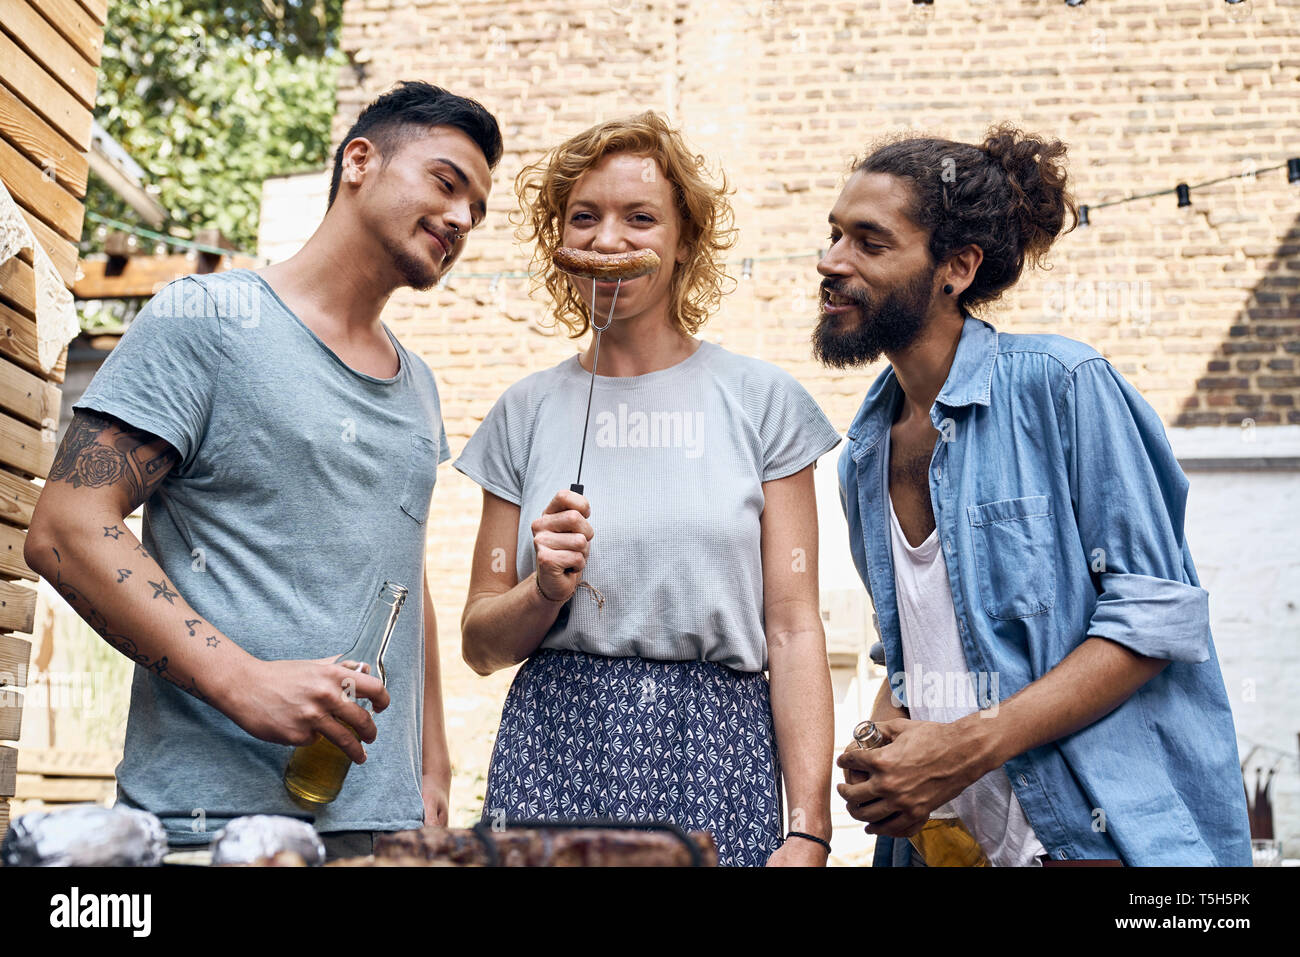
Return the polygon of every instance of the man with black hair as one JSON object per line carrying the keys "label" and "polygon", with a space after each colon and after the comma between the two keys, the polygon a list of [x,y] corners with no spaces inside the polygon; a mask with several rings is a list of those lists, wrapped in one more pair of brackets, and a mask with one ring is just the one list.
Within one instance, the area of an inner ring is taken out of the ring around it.
{"label": "man with black hair", "polygon": [[847,749],[837,761],[852,777],[838,788],[851,814],[878,836],[876,864],[911,863],[908,842],[932,815],[958,818],[994,866],[1102,859],[1133,865],[1249,865],[1252,855],[1233,722],[1209,627],[1207,594],[1200,586],[1183,531],[1188,486],[1155,412],[1103,357],[1087,345],[1055,335],[1007,335],[971,315],[969,308],[993,301],[1017,281],[1025,263],[1038,264],[1076,211],[1067,191],[1063,144],[999,127],[979,146],[935,139],[908,139],[880,148],[857,165],[830,214],[830,249],[817,267],[824,278],[813,352],[826,364],[844,369],[888,358],[849,430],[838,472],[855,565],[873,600],[889,674],[871,714],[887,743],[874,750]]}
{"label": "man with black hair", "polygon": [[[280,779],[291,749],[325,736],[356,762],[335,802],[311,807],[330,856],[370,852],[373,833],[446,822],[450,772],[441,705],[436,625],[424,571],[426,522],[437,466],[450,457],[434,377],[424,362],[401,344],[379,319],[383,306],[398,287],[429,288],[450,269],[481,219],[502,147],[497,121],[478,103],[423,82],[407,82],[366,108],[337,150],[327,215],[299,253],[267,268],[188,277],[166,286],[142,309],[81,399],[35,512],[23,555],[104,639],[136,663],[123,759],[117,770],[119,802],[158,814],[173,845],[198,845],[232,815],[299,813]],[[336,665],[385,579],[413,591],[386,649],[386,681]],[[136,540],[123,519],[144,503],[143,542]],[[354,699],[369,699],[375,718]]]}

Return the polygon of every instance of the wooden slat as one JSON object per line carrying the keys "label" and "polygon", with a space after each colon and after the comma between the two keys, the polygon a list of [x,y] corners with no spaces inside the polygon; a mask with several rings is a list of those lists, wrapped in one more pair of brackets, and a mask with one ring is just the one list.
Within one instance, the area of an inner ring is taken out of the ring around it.
{"label": "wooden slat", "polygon": [[14,747],[0,746],[0,796],[6,797],[14,795],[16,779],[16,763],[17,751]]}
{"label": "wooden slat", "polygon": [[37,356],[37,338],[35,322],[12,309],[0,303],[0,353],[37,375],[43,375]]}
{"label": "wooden slat", "polygon": [[23,709],[23,693],[15,689],[4,688],[0,690],[0,741],[17,741],[21,736],[21,732]]}
{"label": "wooden slat", "polygon": [[[33,483],[0,467],[0,519],[4,522],[25,528],[29,527],[41,489]],[[15,630],[31,630],[20,628]]]}
{"label": "wooden slat", "polygon": [[47,477],[56,451],[54,442],[46,439],[47,433],[0,412],[0,464],[10,467],[20,472],[43,478]]}
{"label": "wooden slat", "polygon": [[23,558],[23,547],[27,533],[23,530],[0,524],[0,576],[8,578],[20,578],[36,582],[38,577],[26,564]]}
{"label": "wooden slat", "polygon": [[18,255],[0,263],[0,301],[14,308],[28,318],[35,319],[36,300],[34,267]]}
{"label": "wooden slat", "polygon": [[57,431],[61,406],[61,391],[59,387],[5,359],[0,358],[0,412],[9,414],[37,428],[46,428]]}
{"label": "wooden slat", "polygon": [[0,137],[0,178],[16,202],[67,239],[75,243],[80,240],[84,208],[80,200],[73,196],[54,179],[17,150],[4,139]]}
{"label": "wooden slat", "polygon": [[37,353],[36,323],[0,302],[0,353],[25,368],[56,383],[63,383],[66,370],[67,346],[63,349],[55,365],[48,373],[40,369]]}
{"label": "wooden slat", "polygon": [[97,78],[95,66],[86,60],[74,44],[61,34],[26,0],[0,0],[0,28],[15,40],[89,110],[93,108]]}
{"label": "wooden slat", "polygon": [[102,802],[112,797],[116,791],[114,779],[90,778],[50,778],[20,773],[16,775],[15,797],[22,799],[37,799],[49,802]]}
{"label": "wooden slat", "polygon": [[70,140],[77,149],[84,152],[89,149],[92,120],[92,111],[82,104],[47,72],[43,66],[31,57],[5,33],[0,32],[0,63],[4,64],[2,80],[5,85]]}
{"label": "wooden slat", "polygon": [[[23,208],[22,212],[25,220],[49,257],[66,286],[70,288],[74,284],[78,263],[78,251],[77,244],[61,236]],[[30,260],[31,254],[30,250],[26,253]]]}
{"label": "wooden slat", "polygon": [[106,22],[108,0],[78,0],[78,5],[90,15],[94,21],[103,26]]}
{"label": "wooden slat", "polygon": [[[27,685],[31,645],[30,641],[14,635],[0,635],[0,687],[14,687],[21,688]],[[4,607],[0,608],[0,615],[6,615],[19,607],[18,590],[28,595],[30,599],[21,603],[28,606],[25,626],[4,624],[0,626],[30,632],[34,618],[36,590],[8,583],[0,583],[0,602],[4,602]]]}
{"label": "wooden slat", "polygon": [[114,778],[116,766],[121,760],[121,752],[109,750],[73,751],[54,748],[24,748],[19,752],[17,768],[19,773],[43,775],[49,777],[85,777]]}
{"label": "wooden slat", "polygon": [[6,87],[0,85],[0,134],[37,165],[43,168],[53,169],[57,181],[76,197],[83,198],[87,189],[88,160],[85,154],[77,150],[70,142],[20,100]]}
{"label": "wooden slat", "polygon": [[130,257],[121,273],[115,276],[105,276],[107,260],[81,260],[80,265],[82,276],[73,287],[73,294],[79,299],[150,297],[170,281],[194,273],[195,264],[186,254]]}
{"label": "wooden slat", "polygon": [[0,797],[0,842],[2,842],[9,827],[9,822],[10,816],[8,800]]}
{"label": "wooden slat", "polygon": [[74,0],[35,0],[35,5],[40,13],[65,37],[70,41],[92,66],[97,67],[100,62],[104,32],[104,25],[93,18]]}

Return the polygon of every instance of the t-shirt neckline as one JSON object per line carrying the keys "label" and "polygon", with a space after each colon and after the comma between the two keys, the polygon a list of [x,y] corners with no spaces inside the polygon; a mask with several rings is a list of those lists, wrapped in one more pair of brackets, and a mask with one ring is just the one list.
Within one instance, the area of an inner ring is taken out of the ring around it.
{"label": "t-shirt neckline", "polygon": [[[692,354],[671,366],[634,376],[611,376],[601,375],[598,370],[595,376],[596,383],[616,388],[631,388],[646,384],[658,382],[689,370],[704,351],[718,348],[716,344],[705,340],[699,340],[699,344]],[[582,366],[580,359],[581,353],[576,353],[563,363],[562,367],[567,374],[579,377],[585,381],[589,381],[592,374]]]}
{"label": "t-shirt neckline", "polygon": [[397,374],[390,378],[376,377],[360,371],[350,366],[336,353],[289,307],[283,301],[266,279],[253,269],[245,269],[261,284],[283,311],[311,336],[325,353],[343,369],[360,379],[380,385],[394,385],[404,378],[408,365],[401,345],[386,324],[380,323],[393,345],[399,360],[399,369]]}

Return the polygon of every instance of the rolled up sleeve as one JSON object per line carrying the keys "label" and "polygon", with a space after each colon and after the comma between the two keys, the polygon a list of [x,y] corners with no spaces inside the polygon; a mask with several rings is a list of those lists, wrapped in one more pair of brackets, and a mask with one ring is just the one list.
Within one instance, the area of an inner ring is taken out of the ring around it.
{"label": "rolled up sleeve", "polygon": [[1082,361],[1068,376],[1058,405],[1072,497],[1081,540],[1098,590],[1098,600],[1086,634],[1112,640],[1144,656],[1195,663],[1208,660],[1210,640],[1208,593],[1198,585],[1183,534],[1188,483],[1173,454],[1160,419],[1138,392],[1102,357]]}
{"label": "rolled up sleeve", "polygon": [[1171,580],[1135,574],[1106,573],[1101,576],[1103,589],[1088,629],[1089,636],[1103,637],[1124,645],[1144,656],[1195,663],[1209,658],[1209,625],[1208,592],[1199,587]]}

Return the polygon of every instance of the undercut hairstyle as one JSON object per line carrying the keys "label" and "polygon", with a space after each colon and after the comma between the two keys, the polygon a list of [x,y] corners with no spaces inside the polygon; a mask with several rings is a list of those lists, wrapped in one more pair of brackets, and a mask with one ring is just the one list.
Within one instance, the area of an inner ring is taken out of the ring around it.
{"label": "undercut hairstyle", "polygon": [[995,301],[1019,279],[1025,265],[1042,266],[1055,239],[1078,226],[1077,207],[1068,187],[1064,142],[1032,135],[1005,124],[990,129],[980,146],[936,138],[907,138],[881,146],[853,165],[853,172],[884,173],[907,180],[911,187],[910,218],[929,234],[929,252],[935,265],[969,244],[978,245],[984,257],[970,286],[957,299],[960,309]]}
{"label": "undercut hairstyle", "polygon": [[327,208],[333,204],[340,186],[344,149],[353,140],[362,136],[375,144],[381,154],[381,169],[386,166],[406,142],[431,127],[446,126],[458,129],[470,138],[481,150],[490,169],[495,169],[503,153],[502,138],[497,121],[489,111],[475,100],[454,94],[424,81],[403,81],[366,107],[343,138],[335,154]]}
{"label": "undercut hairstyle", "polygon": [[727,181],[722,173],[715,184],[703,156],[691,152],[680,134],[658,113],[648,111],[634,116],[605,122],[575,135],[520,172],[515,182],[521,210],[511,217],[518,227],[516,235],[521,242],[535,241],[532,265],[533,291],[545,285],[552,301],[552,318],[567,329],[571,338],[581,337],[590,326],[588,307],[567,277],[556,269],[550,256],[561,245],[567,205],[572,191],[580,177],[610,154],[623,153],[654,159],[670,184],[680,225],[680,236],[688,250],[684,264],[670,260],[664,265],[672,269],[669,315],[676,328],[688,335],[694,335],[721,301],[724,283],[735,283],[727,274],[723,254],[735,244],[736,234]]}

